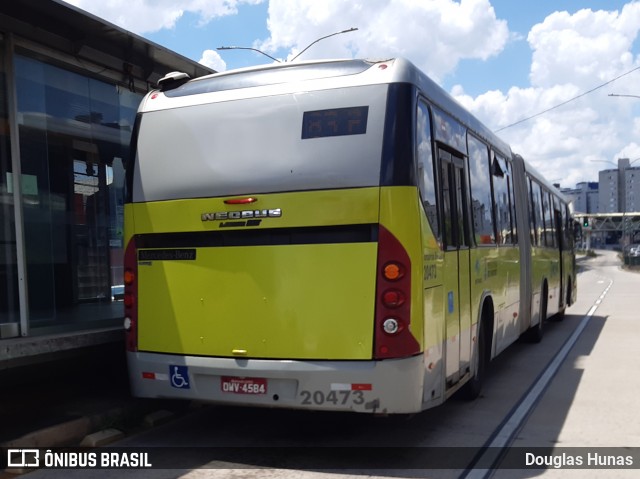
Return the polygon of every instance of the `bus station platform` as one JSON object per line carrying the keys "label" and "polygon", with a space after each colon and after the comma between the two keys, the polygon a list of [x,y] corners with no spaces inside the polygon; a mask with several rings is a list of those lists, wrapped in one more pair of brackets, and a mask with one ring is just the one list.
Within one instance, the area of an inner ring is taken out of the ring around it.
{"label": "bus station platform", "polygon": [[87,348],[92,348],[111,344],[124,343],[124,330],[120,327],[114,327],[45,335],[0,339],[0,371],[11,368],[31,364],[45,363],[57,358],[83,354]]}

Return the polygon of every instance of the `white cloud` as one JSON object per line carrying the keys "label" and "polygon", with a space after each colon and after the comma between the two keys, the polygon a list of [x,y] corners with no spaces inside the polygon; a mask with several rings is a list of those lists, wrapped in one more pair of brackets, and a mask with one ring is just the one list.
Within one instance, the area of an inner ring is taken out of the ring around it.
{"label": "white cloud", "polygon": [[[635,142],[631,142],[622,149],[616,153],[615,158],[628,158],[633,161],[640,158],[640,145]],[[639,129],[640,123],[637,119],[635,123],[635,128],[636,132],[634,136],[638,137],[637,133]],[[636,163],[632,166],[638,166],[638,163]]]}
{"label": "white cloud", "polygon": [[237,13],[237,6],[242,3],[251,4],[259,4],[264,0],[153,0],[153,2],[132,0],[65,0],[65,1],[123,28],[138,34],[153,32],[166,28],[172,29],[185,12],[193,12],[199,16],[202,24],[206,23],[214,18]]}
{"label": "white cloud", "polygon": [[[528,41],[533,53],[530,74],[531,86],[526,88],[513,87],[506,93],[495,91],[486,93],[475,98],[465,95],[461,85],[453,89],[454,96],[489,126],[496,129],[556,106],[640,66],[639,58],[633,54],[632,49],[640,28],[640,2],[630,2],[620,11],[601,11],[581,10],[572,14],[556,11],[530,30]],[[594,162],[609,161],[614,162],[621,156],[636,158],[640,153],[635,141],[640,131],[640,122],[634,118],[634,99],[612,98],[606,95],[611,92],[640,94],[637,84],[640,71],[636,71],[606,86],[556,109],[500,132],[499,134],[549,179],[572,188],[577,182],[597,180],[597,172],[605,166]]]}
{"label": "white cloud", "polygon": [[316,58],[347,57],[381,57],[402,56],[408,58],[436,80],[453,71],[460,60],[467,58],[485,59],[498,53],[504,48],[509,36],[506,22],[497,19],[489,0],[443,0],[437,1],[405,0],[327,0],[320,2],[313,0],[270,0],[268,26],[272,36],[257,45],[260,49],[275,52],[280,49],[289,49],[288,57],[292,58],[313,41],[326,35],[352,27],[357,27],[359,31],[333,37],[317,43],[299,58],[306,60]]}
{"label": "white cloud", "polygon": [[635,2],[626,5],[621,11],[592,11],[588,9],[581,10],[572,15],[566,12],[556,12],[549,16],[541,23],[533,27],[529,33],[528,40],[534,53],[531,68],[531,81],[534,86],[550,86],[560,83],[570,83],[587,88],[611,79],[623,72],[631,69],[636,61],[630,50],[640,28],[640,3]]}
{"label": "white cloud", "polygon": [[[640,118],[634,118],[632,131],[631,133],[634,138],[640,138]],[[640,157],[640,152],[637,152],[639,153],[633,157],[637,157],[635,156]]]}
{"label": "white cloud", "polygon": [[[455,73],[458,64],[467,59],[485,60],[491,58],[500,66],[500,54],[508,42],[516,40],[515,34],[509,32],[506,21],[498,18],[489,0],[269,0],[267,24],[270,34],[268,38],[255,40],[254,47],[290,59],[317,38],[355,26],[358,31],[329,38],[314,45],[299,58],[304,59],[340,57],[406,57],[437,81]],[[532,54],[528,86],[513,87],[506,91],[490,91],[473,98],[465,94],[462,85],[453,88],[453,94],[491,128],[497,129],[555,106],[640,66],[640,58],[633,52],[640,28],[640,1],[630,0],[622,9],[613,11],[584,9],[574,12],[555,12],[531,29],[526,38]],[[640,107],[640,99],[607,97],[607,93],[640,95],[637,71],[571,103],[499,133],[518,152],[522,154],[550,180],[561,180],[565,187],[577,182],[597,179],[597,171],[602,167],[591,161],[616,161],[618,156],[639,157],[640,153],[636,140],[640,135],[640,122],[634,115]],[[203,24],[217,17],[235,14],[239,5],[260,3],[264,0],[104,0],[100,2],[85,0],[67,0],[75,5],[131,31],[142,33],[173,27],[186,12],[195,13]],[[200,62],[219,71],[226,71],[226,64],[215,51],[203,51]]]}
{"label": "white cloud", "polygon": [[201,58],[198,62],[208,67],[213,69],[217,72],[221,72],[226,71],[227,67],[226,63],[220,56],[217,51],[208,49],[203,52]]}

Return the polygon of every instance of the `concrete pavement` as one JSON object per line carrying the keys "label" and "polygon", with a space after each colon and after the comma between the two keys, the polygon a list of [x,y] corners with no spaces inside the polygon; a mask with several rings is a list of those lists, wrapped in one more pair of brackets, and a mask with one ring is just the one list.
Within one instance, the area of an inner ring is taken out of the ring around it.
{"label": "concrete pavement", "polygon": [[[574,315],[587,313],[611,281],[611,286],[562,366],[521,430],[512,446],[524,448],[640,447],[640,413],[636,405],[640,392],[640,375],[636,366],[636,357],[640,351],[640,274],[623,271],[614,252],[601,252],[598,257],[581,260],[583,271],[579,280],[579,302],[569,312]],[[117,393],[97,408],[99,414],[113,404],[120,408],[130,407],[124,362],[106,361],[106,366],[98,372],[90,366],[71,371],[53,364],[47,372],[42,372],[41,380],[49,385],[48,392],[31,399],[31,411],[54,402],[50,392],[60,386],[61,376],[82,378],[81,392],[91,390],[89,386],[103,389],[93,395],[92,402],[104,394],[120,391],[125,400],[121,404]],[[557,469],[516,471],[512,470],[495,470],[495,477],[504,478],[554,476],[583,478],[596,477],[637,477],[637,470],[577,470]],[[62,424],[92,416],[88,409],[81,411],[80,407],[94,407],[80,399],[80,406],[70,413],[78,414]],[[9,418],[1,415],[5,407],[0,407],[0,425]]]}
{"label": "concrete pavement", "polygon": [[[557,448],[578,448],[571,450],[580,455],[580,448],[619,448],[640,447],[640,374],[638,359],[640,352],[640,273],[623,270],[616,252],[598,250],[598,256],[583,261],[584,270],[579,279],[579,294],[582,307],[591,305],[598,307],[547,390],[513,443],[513,447],[531,448],[542,447],[562,451]],[[505,478],[545,476],[586,478],[595,477],[638,477],[639,464],[635,464],[635,470],[574,470],[550,468],[544,471],[497,471],[494,477]],[[605,296],[598,302],[600,295],[611,285]],[[572,314],[578,314],[573,307]]]}

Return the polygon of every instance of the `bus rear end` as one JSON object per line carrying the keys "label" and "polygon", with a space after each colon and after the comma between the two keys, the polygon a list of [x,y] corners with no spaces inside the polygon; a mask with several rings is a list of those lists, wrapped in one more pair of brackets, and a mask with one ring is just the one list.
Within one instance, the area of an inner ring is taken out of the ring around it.
{"label": "bus rear end", "polygon": [[391,86],[381,83],[359,85],[350,78],[372,67],[368,64],[351,62],[320,74],[348,79],[329,88],[332,80],[311,78],[285,83],[259,79],[259,85],[243,85],[242,80],[256,75],[221,75],[220,80],[197,80],[170,91],[150,93],[141,106],[135,133],[134,163],[130,166],[126,207],[125,303],[128,357],[133,394],[140,397],[199,399],[218,403],[383,413],[415,412],[421,409],[423,375],[420,266],[420,237],[417,216],[415,187],[383,185],[385,138],[394,130],[387,117]]}

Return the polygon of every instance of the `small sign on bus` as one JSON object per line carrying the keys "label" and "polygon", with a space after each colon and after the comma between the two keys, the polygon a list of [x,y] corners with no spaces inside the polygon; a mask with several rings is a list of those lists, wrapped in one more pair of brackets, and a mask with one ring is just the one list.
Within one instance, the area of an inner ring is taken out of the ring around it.
{"label": "small sign on bus", "polygon": [[304,112],[302,130],[302,139],[365,134],[367,129],[368,110],[368,106],[353,107],[321,110]]}

